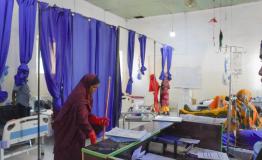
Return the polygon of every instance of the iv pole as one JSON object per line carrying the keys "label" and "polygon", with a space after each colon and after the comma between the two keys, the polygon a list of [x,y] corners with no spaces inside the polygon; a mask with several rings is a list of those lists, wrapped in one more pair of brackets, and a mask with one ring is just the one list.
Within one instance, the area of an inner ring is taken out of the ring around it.
{"label": "iv pole", "polygon": [[232,94],[233,90],[232,83],[232,78],[235,74],[236,75],[240,73],[235,73],[233,70],[233,63],[232,65],[233,59],[233,54],[241,54],[246,53],[246,52],[243,47],[235,46],[230,46],[226,45],[226,46],[222,48],[225,48],[225,51],[226,53],[228,48],[229,50],[229,59],[230,63],[229,82],[229,103],[227,117],[227,147],[226,149],[228,155],[229,151],[229,140],[231,128],[231,124],[232,118],[231,114],[233,105],[233,98]]}
{"label": "iv pole", "polygon": [[227,155],[229,152],[229,141],[231,125],[231,119],[232,103],[232,69],[231,71],[232,67],[232,57],[231,46],[230,48],[229,58],[230,60],[230,69],[229,84],[229,103],[227,117],[227,126],[228,124],[227,129],[227,147],[226,151],[227,149]]}

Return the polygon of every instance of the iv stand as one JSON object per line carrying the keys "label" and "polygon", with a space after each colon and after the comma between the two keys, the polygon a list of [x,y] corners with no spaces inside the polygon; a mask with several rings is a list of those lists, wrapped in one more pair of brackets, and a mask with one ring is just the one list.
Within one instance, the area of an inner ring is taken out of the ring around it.
{"label": "iv stand", "polygon": [[233,60],[232,58],[233,54],[239,54],[246,53],[246,52],[243,47],[235,46],[229,46],[227,45],[223,48],[225,48],[225,52],[227,52],[228,47],[229,48],[229,52],[230,66],[229,84],[229,103],[227,115],[227,147],[226,149],[228,155],[229,151],[229,140],[231,128],[231,121],[232,117],[231,114],[233,105],[232,86],[232,75],[236,74],[234,73],[232,73],[232,60]]}
{"label": "iv stand", "polygon": [[228,155],[229,151],[229,138],[231,126],[231,119],[232,103],[232,70],[231,72],[232,64],[232,57],[231,46],[230,49],[230,70],[229,85],[229,103],[227,117],[227,148],[226,150]]}

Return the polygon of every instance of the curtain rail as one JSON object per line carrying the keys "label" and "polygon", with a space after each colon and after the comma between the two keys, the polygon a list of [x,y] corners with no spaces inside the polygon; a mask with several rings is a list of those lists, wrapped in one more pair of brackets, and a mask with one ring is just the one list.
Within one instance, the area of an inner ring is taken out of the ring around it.
{"label": "curtain rail", "polygon": [[[161,45],[165,45],[165,44],[154,39],[146,35],[145,35],[146,37],[151,40]],[[126,30],[131,30],[127,28],[122,26],[118,26],[118,27]],[[135,31],[136,34],[140,35],[144,35],[144,34],[138,33],[140,32]]]}
{"label": "curtain rail", "polygon": [[[138,32],[136,31],[134,32],[139,35],[144,35],[149,39],[161,45],[165,45],[165,44],[154,39],[153,38],[146,35]],[[78,13],[71,11],[72,13],[72,15],[77,14],[78,14],[84,17],[84,18],[91,19],[96,19],[97,20],[99,19],[94,18],[85,16],[79,13]],[[114,27],[118,27],[126,30],[131,30],[127,28],[119,25]],[[103,20],[99,20],[100,21],[108,25],[113,26],[115,25],[109,24],[108,23],[101,21]],[[38,4],[39,3],[43,1],[40,1],[38,0]],[[54,4],[53,6],[49,6],[51,7],[55,6]],[[62,8],[64,7],[59,7]],[[45,1],[44,3],[46,3]]]}

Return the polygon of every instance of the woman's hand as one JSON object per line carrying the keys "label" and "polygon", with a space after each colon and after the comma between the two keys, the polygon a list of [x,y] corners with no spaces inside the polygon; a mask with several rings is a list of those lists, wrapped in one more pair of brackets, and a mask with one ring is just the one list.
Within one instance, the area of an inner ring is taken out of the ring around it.
{"label": "woman's hand", "polygon": [[96,138],[97,140],[96,135],[96,134],[94,130],[91,130],[88,134],[88,136],[90,140],[91,144],[96,144]]}
{"label": "woman's hand", "polygon": [[106,117],[103,117],[99,118],[100,127],[101,126],[108,126],[109,124],[109,119]]}
{"label": "woman's hand", "polygon": [[100,126],[108,126],[109,124],[109,119],[106,117],[98,117],[93,115],[89,117],[89,120],[91,124],[94,124]]}

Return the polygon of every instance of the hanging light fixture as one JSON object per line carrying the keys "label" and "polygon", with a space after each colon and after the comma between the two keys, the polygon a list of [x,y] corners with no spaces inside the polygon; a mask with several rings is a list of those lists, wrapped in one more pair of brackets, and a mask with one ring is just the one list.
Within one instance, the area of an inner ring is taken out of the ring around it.
{"label": "hanging light fixture", "polygon": [[175,35],[176,35],[174,31],[172,31],[169,33],[170,37],[175,37]]}
{"label": "hanging light fixture", "polygon": [[169,36],[172,38],[176,36],[176,34],[174,30],[174,15],[173,14],[171,15],[172,21],[172,25],[170,33],[169,31]]}

